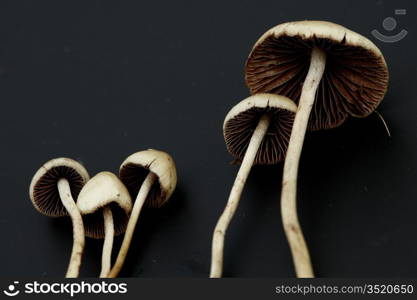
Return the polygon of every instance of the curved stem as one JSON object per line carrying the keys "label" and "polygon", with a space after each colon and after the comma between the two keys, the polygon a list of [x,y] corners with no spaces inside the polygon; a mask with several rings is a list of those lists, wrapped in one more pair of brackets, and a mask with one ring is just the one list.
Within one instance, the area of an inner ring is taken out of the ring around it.
{"label": "curved stem", "polygon": [[297,214],[296,199],[298,167],[303,144],[311,110],[315,100],[316,92],[325,69],[326,59],[325,53],[321,50],[317,48],[313,48],[311,55],[311,60],[309,70],[303,85],[296,115],[294,121],[287,152],[284,166],[281,199],[281,211],[284,230],[290,246],[297,276],[303,278],[309,278],[314,277],[309,254],[299,223]]}
{"label": "curved stem", "polygon": [[388,137],[391,137],[391,134],[388,126],[385,120],[382,115],[383,114],[380,114],[377,110],[373,111],[375,112],[382,122],[386,130]]}
{"label": "curved stem", "polygon": [[108,275],[109,278],[115,278],[119,273],[123,265],[126,258],[136,225],[142,208],[145,202],[150,190],[154,183],[157,179],[157,177],[154,173],[150,172],[149,173],[143,182],[139,191],[132,210],[122,244],[117,257],[116,261]]}
{"label": "curved stem", "polygon": [[105,234],[102,252],[102,264],[101,269],[100,278],[107,277],[110,270],[111,264],[111,256],[113,244],[114,236],[114,225],[113,216],[111,210],[109,206],[103,207],[103,212],[104,226]]}
{"label": "curved stem", "polygon": [[85,243],[85,239],[84,228],[82,218],[77,206],[71,194],[70,186],[67,180],[63,178],[59,180],[57,185],[62,204],[63,204],[72,220],[73,232],[73,244],[70,261],[68,267],[66,275],[67,278],[74,278],[78,277],[79,273],[80,266]]}
{"label": "curved stem", "polygon": [[266,114],[261,117],[257,126],[252,136],[244,157],[231,191],[229,197],[227,204],[221,216],[218,221],[213,234],[212,247],[212,253],[210,278],[220,278],[222,275],[224,240],[227,228],[238,206],[240,198],[243,188],[252,166],[259,148],[270,124],[270,116]]}

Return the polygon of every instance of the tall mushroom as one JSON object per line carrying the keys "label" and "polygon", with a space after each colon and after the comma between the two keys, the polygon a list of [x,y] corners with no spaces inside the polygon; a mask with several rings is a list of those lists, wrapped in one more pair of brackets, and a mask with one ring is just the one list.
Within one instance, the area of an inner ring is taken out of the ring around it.
{"label": "tall mushroom", "polygon": [[77,204],[80,210],[83,215],[85,227],[85,232],[87,237],[98,239],[104,238],[102,254],[102,263],[100,277],[107,277],[111,267],[111,256],[114,237],[123,233],[126,229],[126,227],[132,207],[132,202],[128,191],[122,182],[113,173],[107,172],[100,172],[88,181],[81,191],[78,198]]}
{"label": "tall mushroom", "polygon": [[70,261],[67,270],[66,277],[78,277],[81,260],[85,242],[83,221],[74,199],[76,199],[80,191],[84,185],[89,179],[88,171],[78,162],[68,158],[56,158],[45,163],[35,174],[32,179],[29,190],[30,199],[35,208],[41,213],[50,217],[55,217],[70,216],[73,228],[73,244]]}
{"label": "tall mushroom", "polygon": [[365,117],[374,111],[384,97],[388,83],[388,72],[385,60],[379,49],[368,39],[342,26],[328,22],[318,21],[301,21],[281,24],[269,30],[257,41],[248,58],[246,65],[246,81],[251,93],[269,92],[287,96],[297,101],[298,105],[284,166],[281,208],[284,229],[292,252],[297,277],[314,277],[307,247],[298,221],[296,205],[296,195],[298,167],[306,129],[315,130],[335,128],[343,123],[348,116]]}
{"label": "tall mushroom", "polygon": [[138,152],[131,155],[121,164],[119,176],[128,189],[130,193],[135,200],[124,238],[115,263],[109,275],[110,279],[116,277],[119,273],[124,263],[141,210],[145,203],[148,207],[158,208],[164,205],[168,200],[172,194],[176,186],[177,180],[177,175],[174,161],[168,153],[152,149]]}
{"label": "tall mushroom", "polygon": [[297,108],[294,102],[287,97],[271,94],[257,94],[247,98],[239,103],[230,110],[225,119],[223,126],[224,137],[228,151],[237,159],[242,161],[241,165],[230,193],[227,204],[221,216],[218,221],[213,234],[210,278],[217,278],[222,277],[224,240],[227,228],[237,208],[243,188],[250,171],[253,164],[275,164],[284,159],[295,113]]}

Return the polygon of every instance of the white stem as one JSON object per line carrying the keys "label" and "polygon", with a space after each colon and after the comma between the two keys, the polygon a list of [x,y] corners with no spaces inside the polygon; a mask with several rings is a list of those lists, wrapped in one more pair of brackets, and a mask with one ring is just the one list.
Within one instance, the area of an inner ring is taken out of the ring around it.
{"label": "white stem", "polygon": [[281,211],[284,230],[288,240],[291,250],[296,273],[298,278],[310,278],[314,276],[307,246],[302,233],[297,214],[296,198],[298,169],[300,157],[311,110],[314,104],[317,89],[325,69],[326,60],[326,56],[324,52],[317,48],[313,48],[311,58],[309,70],[303,85],[302,91],[298,105],[298,109],[294,121],[285,161],[283,174],[283,178],[281,198]]}
{"label": "white stem", "polygon": [[82,218],[77,206],[72,196],[68,180],[63,178],[59,180],[57,185],[62,204],[63,204],[67,211],[72,221],[73,231],[73,244],[70,261],[68,267],[66,275],[67,278],[74,278],[78,277],[79,273],[80,266],[85,243],[85,239],[84,228]]}
{"label": "white stem", "polygon": [[212,253],[210,278],[218,278],[222,277],[224,240],[228,226],[238,206],[240,198],[244,185],[249,174],[259,148],[270,124],[270,116],[266,114],[261,117],[257,126],[252,136],[244,157],[231,191],[229,197],[227,204],[221,216],[218,221],[213,234],[212,247]]}
{"label": "white stem", "polygon": [[102,263],[100,277],[101,278],[107,277],[111,267],[111,256],[113,244],[114,236],[114,225],[113,216],[111,210],[109,206],[105,206],[103,209],[103,213],[104,225],[105,234],[102,252]]}
{"label": "white stem", "polygon": [[108,275],[109,278],[113,278],[117,277],[123,265],[127,255],[136,225],[142,208],[153,185],[157,179],[157,177],[154,173],[150,172],[149,173],[143,182],[139,191],[132,210],[122,244],[117,257],[116,261]]}

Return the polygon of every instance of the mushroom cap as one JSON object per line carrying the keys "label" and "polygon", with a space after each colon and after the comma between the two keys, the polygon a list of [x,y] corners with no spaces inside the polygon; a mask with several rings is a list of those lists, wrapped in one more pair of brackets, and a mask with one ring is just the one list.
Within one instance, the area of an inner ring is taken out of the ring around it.
{"label": "mushroom cap", "polygon": [[145,202],[145,205],[152,208],[158,208],[165,204],[172,194],[176,186],[177,180],[177,174],[175,164],[173,158],[167,153],[162,151],[151,149],[138,152],[131,155],[121,164],[120,168],[119,177],[128,189],[133,199],[135,200],[142,183],[145,179],[149,172],[151,172],[157,176],[158,180],[152,187]]}
{"label": "mushroom cap", "polygon": [[67,179],[70,186],[72,197],[76,200],[81,189],[89,179],[89,175],[85,168],[78,162],[69,158],[56,158],[47,162],[36,172],[31,181],[29,189],[29,196],[34,207],[41,213],[50,217],[58,217],[67,216],[68,213],[61,201],[57,185],[59,180],[63,178]]}
{"label": "mushroom cap", "polygon": [[284,96],[273,94],[260,93],[250,96],[233,107],[229,112],[224,120],[223,129],[224,137],[228,151],[238,160],[243,160],[246,151],[253,133],[262,115],[269,113],[271,118],[267,132],[262,141],[255,158],[254,164],[275,164],[284,159],[288,144],[297,107],[295,103],[290,99]]}
{"label": "mushroom cap", "polygon": [[132,208],[132,202],[128,191],[124,185],[117,176],[109,172],[100,172],[88,181],[79,194],[78,198],[77,205],[83,217],[86,236],[99,239],[104,237],[104,222],[102,208],[107,206],[111,209],[113,216],[115,235],[119,235],[125,231]]}
{"label": "mushroom cap", "polygon": [[340,25],[323,21],[299,21],[281,24],[267,31],[255,44],[247,60],[245,70],[246,83],[252,93],[266,92],[283,95],[298,101],[301,94],[302,85],[309,68],[311,51],[313,47],[322,48],[326,53],[326,64],[324,73],[318,89],[317,98],[313,107],[308,126],[310,130],[330,129],[338,126],[344,122],[349,115],[356,117],[365,117],[374,111],[386,93],[388,82],[388,70],[384,57],[378,48],[368,39]]}

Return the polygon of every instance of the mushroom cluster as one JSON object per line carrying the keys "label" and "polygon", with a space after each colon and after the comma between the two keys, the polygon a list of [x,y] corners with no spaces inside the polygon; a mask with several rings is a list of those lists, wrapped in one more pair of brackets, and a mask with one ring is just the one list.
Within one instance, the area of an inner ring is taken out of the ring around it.
{"label": "mushroom cluster", "polygon": [[341,125],[349,116],[358,117],[365,117],[374,111],[385,95],[388,84],[388,69],[382,53],[370,40],[342,26],[333,23],[320,21],[300,21],[281,24],[267,31],[255,44],[246,62],[246,81],[251,93],[275,93],[289,97],[297,103],[298,107],[295,117],[284,165],[281,200],[281,209],[283,226],[290,246],[297,276],[302,277],[314,277],[308,251],[297,216],[296,195],[298,168],[306,129],[315,130],[334,128]]}
{"label": "mushroom cluster", "polygon": [[[365,117],[374,112],[386,93],[388,85],[388,68],[382,53],[370,40],[342,26],[333,23],[320,21],[301,21],[281,24],[267,31],[255,44],[247,59],[245,69],[245,80],[252,95],[237,104],[227,113],[223,125],[223,135],[228,152],[241,163],[223,212],[218,220],[213,233],[210,278],[220,278],[223,272],[223,255],[226,232],[239,204],[246,181],[253,165],[270,165],[284,161],[281,197],[281,212],[283,226],[291,251],[297,277],[314,277],[310,256],[298,219],[296,199],[298,168],[306,131],[337,128],[350,116]],[[29,191],[33,206],[41,213],[50,217],[70,216],[73,227],[73,245],[66,277],[78,277],[85,243],[85,236],[96,239],[104,239],[102,253],[100,277],[117,277],[123,267],[141,211],[145,207],[160,208],[167,202],[175,190],[177,182],[177,173],[174,161],[170,155],[162,151],[149,149],[132,154],[124,160],[120,167],[118,176],[110,172],[100,172],[90,179],[88,172],[80,163],[68,158],[59,158],[48,161],[33,176]],[[111,261],[114,236],[125,234],[115,262]]]}
{"label": "mushroom cluster", "polygon": [[[116,277],[122,268],[141,210],[144,205],[158,208],[163,206],[171,196],[176,187],[177,179],[175,163],[170,155],[162,151],[150,149],[132,154],[121,164],[119,177],[110,172],[101,172],[90,179],[86,170],[80,163],[68,158],[59,158],[48,161],[35,174],[30,185],[30,198],[35,208],[44,215],[51,217],[71,216],[73,226],[73,247],[66,277],[78,277],[85,243],[85,236],[96,239],[104,239],[100,277]],[[126,233],[116,261],[112,269],[111,259],[114,237]],[[137,200],[132,204],[132,195]]]}

